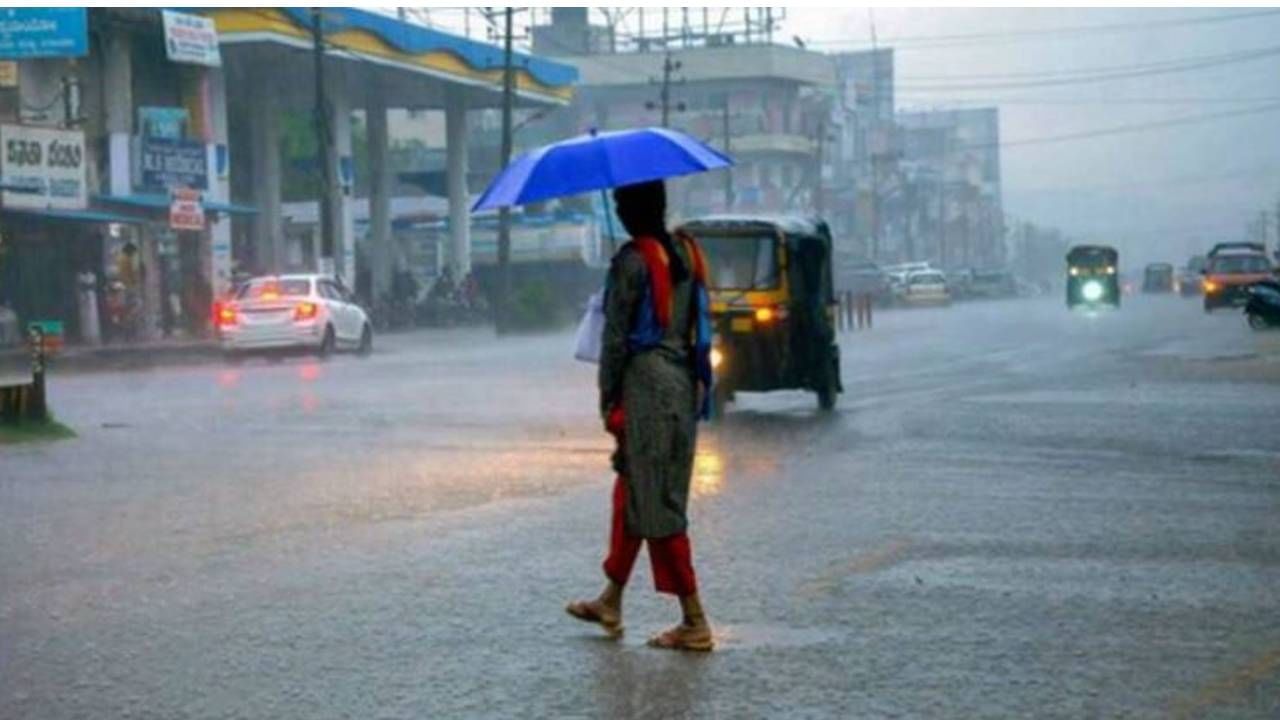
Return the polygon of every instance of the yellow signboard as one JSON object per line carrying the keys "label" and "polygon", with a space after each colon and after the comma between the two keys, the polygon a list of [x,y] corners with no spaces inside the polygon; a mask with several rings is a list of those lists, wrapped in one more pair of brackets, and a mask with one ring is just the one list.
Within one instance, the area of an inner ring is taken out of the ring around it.
{"label": "yellow signboard", "polygon": [[18,85],[18,65],[16,61],[0,61],[0,88],[16,88]]}

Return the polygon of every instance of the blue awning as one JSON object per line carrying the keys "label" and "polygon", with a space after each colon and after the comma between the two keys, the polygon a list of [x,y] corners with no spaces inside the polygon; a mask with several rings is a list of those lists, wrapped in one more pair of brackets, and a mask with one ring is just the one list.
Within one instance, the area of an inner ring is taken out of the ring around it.
{"label": "blue awning", "polygon": [[[95,196],[95,200],[103,203],[123,205],[148,209],[167,210],[170,206],[170,199],[167,195],[155,193],[138,193],[126,195],[101,195]],[[251,206],[231,203],[225,203],[206,199],[201,202],[207,211],[234,214],[253,214],[257,212],[256,208]]]}
{"label": "blue awning", "polygon": [[69,221],[97,223],[107,223],[138,224],[143,222],[140,218],[96,210],[76,210],[52,209],[0,208],[3,212],[18,215]]}

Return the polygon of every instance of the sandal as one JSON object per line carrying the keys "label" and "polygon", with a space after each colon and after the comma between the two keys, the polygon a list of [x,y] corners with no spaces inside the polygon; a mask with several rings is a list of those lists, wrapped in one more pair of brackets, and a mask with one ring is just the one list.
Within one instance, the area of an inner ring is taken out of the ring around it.
{"label": "sandal", "polygon": [[620,614],[604,611],[602,605],[597,601],[575,601],[569,603],[565,609],[568,614],[581,621],[598,624],[612,637],[619,637],[624,633]]}
{"label": "sandal", "polygon": [[714,640],[709,626],[692,626],[684,624],[679,624],[649,639],[648,645],[655,648],[672,650],[706,652],[713,650],[714,646]]}

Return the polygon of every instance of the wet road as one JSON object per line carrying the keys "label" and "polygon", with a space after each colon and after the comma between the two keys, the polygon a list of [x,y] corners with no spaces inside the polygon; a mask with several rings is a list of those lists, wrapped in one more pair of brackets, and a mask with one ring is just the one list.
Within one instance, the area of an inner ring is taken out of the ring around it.
{"label": "wet road", "polygon": [[568,359],[569,336],[497,339],[472,331],[388,337],[374,358],[187,367],[54,378],[52,406],[81,437],[53,445],[0,448],[0,718],[838,717],[1280,717],[1280,341],[1251,336],[1235,314],[1202,315],[1194,301],[1134,297],[1119,314],[1070,317],[1052,300],[883,313],[874,332],[843,336],[846,391],[837,414],[819,415],[805,393],[745,396],[723,423],[702,433],[692,505],[694,556],[721,648],[709,656],[679,656],[644,648],[643,639],[675,619],[674,602],[654,595],[643,559],[628,594],[626,639],[611,643],[562,615],[564,601],[597,591],[609,484],[606,441],[593,416],[592,369]]}

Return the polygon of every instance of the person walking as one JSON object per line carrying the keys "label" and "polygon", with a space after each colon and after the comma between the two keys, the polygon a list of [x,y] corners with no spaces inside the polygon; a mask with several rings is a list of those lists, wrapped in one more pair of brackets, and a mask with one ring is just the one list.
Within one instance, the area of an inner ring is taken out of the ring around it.
{"label": "person walking", "polygon": [[712,631],[700,599],[688,533],[687,506],[695,452],[697,419],[709,416],[711,380],[709,303],[705,285],[707,266],[694,238],[669,234],[665,226],[666,195],[662,181],[652,181],[616,188],[614,196],[618,217],[632,239],[614,254],[606,285],[605,319],[598,379],[600,411],[606,430],[617,439],[612,463],[617,474],[612,494],[612,515],[608,553],[603,565],[607,585],[595,599],[571,602],[565,610],[576,619],[599,624],[612,636],[622,635],[622,595],[642,544],[648,545],[656,591],[679,597],[682,622],[650,639],[649,644],[663,649],[709,651],[715,646]]}

